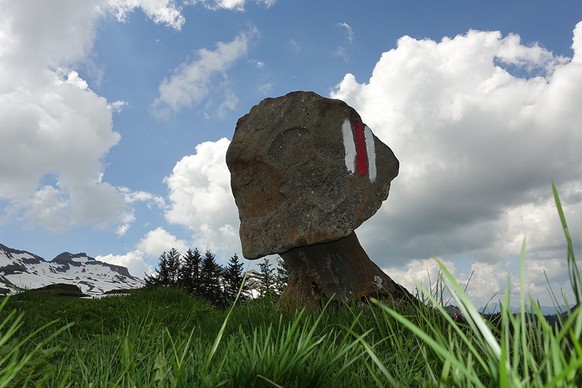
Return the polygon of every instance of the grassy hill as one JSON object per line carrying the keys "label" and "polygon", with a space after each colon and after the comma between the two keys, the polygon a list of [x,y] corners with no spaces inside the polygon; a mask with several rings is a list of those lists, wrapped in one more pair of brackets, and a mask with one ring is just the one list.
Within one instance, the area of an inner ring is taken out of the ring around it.
{"label": "grassy hill", "polygon": [[[319,387],[414,386],[457,385],[498,386],[500,376],[492,373],[490,348],[483,344],[484,337],[469,324],[458,324],[437,310],[416,306],[398,314],[383,304],[330,305],[320,312],[288,312],[277,310],[271,300],[248,301],[229,310],[218,310],[178,289],[160,288],[151,290],[138,290],[127,295],[88,300],[60,296],[56,293],[25,292],[3,300],[0,313],[0,386],[94,386],[183,387],[206,386],[249,387]],[[541,328],[535,333],[525,334],[523,345],[527,347],[528,371],[522,382],[538,387],[537,382],[580,382],[580,341],[572,343],[572,338],[580,338],[581,314],[576,313],[570,326],[559,336]],[[508,327],[487,324],[497,343],[522,346],[521,337],[512,337],[520,327],[519,319],[510,314],[506,318]],[[559,346],[564,369],[571,372],[561,375],[543,348],[545,342]],[[440,349],[431,345],[415,328],[440,345]],[[515,373],[524,372],[522,363],[518,362]],[[515,355],[515,349],[509,349],[508,355]],[[497,358],[497,364],[506,362]]]}

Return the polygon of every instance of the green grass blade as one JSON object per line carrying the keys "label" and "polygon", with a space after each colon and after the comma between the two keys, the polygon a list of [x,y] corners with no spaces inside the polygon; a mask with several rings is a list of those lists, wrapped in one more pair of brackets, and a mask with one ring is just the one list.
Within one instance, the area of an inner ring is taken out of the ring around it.
{"label": "green grass blade", "polygon": [[239,299],[245,284],[247,275],[246,272],[240,285],[235,299],[230,308],[216,336],[210,351],[207,357],[204,369],[206,371],[208,371],[213,358],[216,352],[221,341],[229,319]]}
{"label": "green grass blade", "polygon": [[[366,341],[363,339],[372,331],[370,330],[366,332],[361,335],[357,335],[353,331],[349,330],[354,336],[356,336],[356,340],[363,346],[365,351],[369,356],[373,362],[378,368],[382,373],[391,386],[395,387],[399,385],[387,369],[385,365],[383,364],[374,351],[372,346]],[[379,386],[382,386],[378,380],[375,380]]]}
{"label": "green grass blade", "polygon": [[460,286],[456,281],[453,276],[440,260],[436,260],[443,273],[447,281],[447,286],[452,288],[452,294],[463,314],[474,331],[480,333],[482,337],[487,345],[487,349],[490,351],[491,355],[498,359],[502,353],[499,345],[485,322],[474,306],[470,301],[467,295],[463,291]]}
{"label": "green grass blade", "polygon": [[436,341],[427,333],[399,313],[372,297],[372,302],[377,305],[413,333],[437,353],[440,355],[443,360],[449,360],[452,366],[461,371],[468,381],[469,381],[477,386],[485,386],[476,375],[463,364],[463,362],[441,344]]}
{"label": "green grass blade", "polygon": [[568,228],[565,216],[556,186],[552,181],[552,187],[554,198],[561,223],[567,243],[567,259],[571,285],[576,301],[577,306],[582,299],[581,291],[582,285],[580,273],[575,259],[572,239]]}

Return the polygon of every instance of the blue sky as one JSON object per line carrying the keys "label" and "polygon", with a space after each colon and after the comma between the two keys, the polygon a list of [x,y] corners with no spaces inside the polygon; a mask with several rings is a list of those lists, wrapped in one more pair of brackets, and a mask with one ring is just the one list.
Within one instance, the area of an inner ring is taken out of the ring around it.
{"label": "blue sky", "polygon": [[238,118],[263,99],[296,90],[310,90],[347,101],[401,161],[401,171],[383,208],[357,231],[366,250],[395,280],[410,286],[436,272],[433,257],[442,257],[462,282],[474,271],[469,290],[479,302],[503,290],[508,271],[516,278],[516,263],[523,238],[527,235],[529,290],[538,297],[545,299],[545,272],[556,288],[567,287],[564,243],[552,199],[550,181],[557,181],[574,236],[579,236],[582,219],[582,158],[577,150],[582,143],[582,110],[582,4],[578,1],[491,1],[485,2],[435,1],[127,0],[56,1],[0,0],[0,243],[51,258],[63,251],[84,252],[101,260],[125,265],[137,276],[152,268],[164,249],[196,247],[215,251],[223,262],[240,249],[237,235],[238,219],[223,158]]}

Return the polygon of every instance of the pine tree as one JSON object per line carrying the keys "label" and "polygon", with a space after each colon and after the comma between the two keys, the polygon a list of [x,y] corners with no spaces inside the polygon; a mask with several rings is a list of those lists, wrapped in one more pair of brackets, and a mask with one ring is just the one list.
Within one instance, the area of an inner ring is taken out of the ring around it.
{"label": "pine tree", "polygon": [[202,257],[198,249],[196,247],[194,250],[190,249],[182,256],[182,265],[180,269],[180,278],[179,282],[181,287],[185,288],[188,292],[194,295],[202,296],[201,277],[201,265]]}
{"label": "pine tree", "polygon": [[[243,281],[243,270],[244,264],[241,262],[236,254],[230,258],[228,265],[225,270],[224,275],[224,291],[225,297],[228,303],[232,303],[235,299],[239,289]],[[243,285],[243,289],[239,298],[243,300],[245,288]]]}
{"label": "pine tree", "polygon": [[178,252],[173,248],[168,252],[163,252],[160,257],[158,265],[155,271],[152,275],[145,277],[145,283],[146,287],[161,286],[171,286],[176,284],[173,283],[176,264],[174,260],[174,254]]}
{"label": "pine tree", "polygon": [[165,252],[160,256],[157,267],[151,275],[146,275],[144,278],[145,287],[148,288],[156,287],[161,285],[167,281],[167,265],[166,261]]}
{"label": "pine tree", "polygon": [[281,295],[284,290],[288,285],[289,277],[287,265],[283,259],[279,257],[277,260],[277,264],[275,278],[275,286],[277,294]]}
{"label": "pine tree", "polygon": [[225,304],[223,292],[220,283],[220,278],[223,271],[222,267],[216,263],[215,256],[214,254],[207,250],[202,258],[201,267],[201,274],[200,281],[201,279],[202,296],[211,302],[214,306],[222,306]]}
{"label": "pine tree", "polygon": [[274,287],[274,270],[269,260],[265,258],[259,265],[260,279],[259,291],[262,298],[268,297],[272,297],[274,294],[273,285]]}
{"label": "pine tree", "polygon": [[173,286],[178,286],[179,282],[179,278],[181,262],[180,261],[181,255],[177,249],[171,248],[166,255],[167,259],[168,275],[168,284],[166,285]]}

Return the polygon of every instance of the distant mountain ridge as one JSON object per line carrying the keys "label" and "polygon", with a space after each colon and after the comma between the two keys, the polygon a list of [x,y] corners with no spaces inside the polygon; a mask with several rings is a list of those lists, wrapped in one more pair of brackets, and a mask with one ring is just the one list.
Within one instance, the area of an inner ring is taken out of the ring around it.
{"label": "distant mountain ridge", "polygon": [[64,252],[56,256],[53,260],[49,261],[35,254],[23,250],[19,250],[0,244],[0,295],[13,293],[28,289],[34,289],[57,283],[64,283],[76,285],[87,295],[99,295],[114,289],[133,288],[140,287],[144,284],[142,280],[131,275],[125,267],[98,261],[83,252],[75,254]]}

